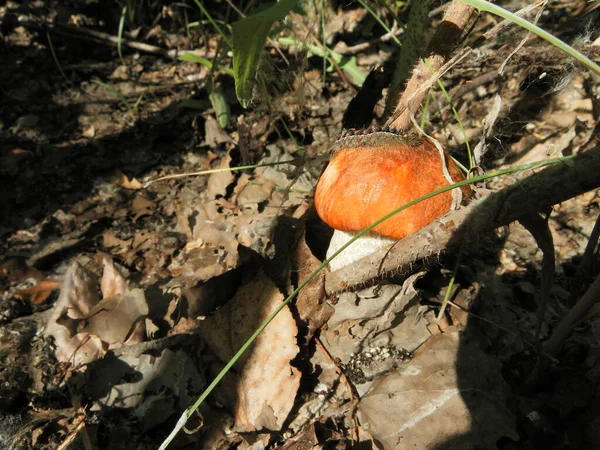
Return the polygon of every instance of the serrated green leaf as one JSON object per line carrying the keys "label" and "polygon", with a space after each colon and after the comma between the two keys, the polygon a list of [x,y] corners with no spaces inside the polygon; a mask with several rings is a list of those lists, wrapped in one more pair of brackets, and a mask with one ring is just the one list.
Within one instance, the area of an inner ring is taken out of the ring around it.
{"label": "serrated green leaf", "polygon": [[233,68],[237,97],[244,109],[250,104],[252,97],[252,81],[256,72],[262,51],[271,28],[275,21],[284,19],[297,2],[297,0],[281,0],[277,3],[268,6],[253,14],[233,24]]}

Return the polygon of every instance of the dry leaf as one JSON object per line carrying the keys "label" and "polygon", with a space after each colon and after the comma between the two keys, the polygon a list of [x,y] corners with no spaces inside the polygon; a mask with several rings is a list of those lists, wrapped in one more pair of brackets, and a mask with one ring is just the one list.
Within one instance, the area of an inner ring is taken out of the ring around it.
{"label": "dry leaf", "polygon": [[224,171],[211,174],[208,181],[207,192],[211,198],[215,198],[218,196],[225,196],[228,188],[235,180],[235,176],[233,172],[225,169],[229,169],[233,158],[228,154],[221,159],[217,168],[220,169],[224,169]]}
{"label": "dry leaf", "polygon": [[77,334],[77,324],[86,318],[92,307],[100,300],[96,290],[97,280],[95,275],[75,262],[67,271],[59,297],[54,307],[44,334],[54,337],[56,348],[55,354],[59,361],[69,361],[75,366],[89,362],[105,354],[105,348],[99,340],[91,338],[88,334]]}
{"label": "dry leaf", "polygon": [[[285,307],[269,325],[236,365],[240,378],[236,388],[237,398],[232,400],[234,404],[237,431],[249,431],[265,429],[280,430],[293,405],[301,375],[297,369],[291,366],[290,361],[298,354],[298,347],[296,343],[297,327],[289,308]],[[222,308],[212,317],[206,320],[201,332],[208,344],[224,363],[231,358],[256,329],[283,302],[283,296],[271,280],[262,271],[254,279],[239,290],[232,301]]]}
{"label": "dry leaf", "polygon": [[50,295],[53,291],[61,287],[61,283],[48,280],[42,280],[36,285],[26,289],[20,291],[19,294],[21,295],[30,296],[30,299],[33,304],[40,304],[44,302]]}
{"label": "dry leaf", "polygon": [[476,342],[460,342],[461,334],[455,330],[433,337],[416,352],[413,359],[396,370],[377,379],[358,405],[359,417],[364,428],[386,448],[438,448],[442,449],[495,448],[497,440],[505,435],[516,440],[515,418],[506,405],[506,397],[511,391],[501,376],[501,362],[483,353]]}
{"label": "dry leaf", "polygon": [[117,169],[115,171],[115,179],[114,183],[117,185],[127,189],[135,190],[143,188],[143,184],[135,178],[129,179],[124,173]]}
{"label": "dry leaf", "polygon": [[146,430],[165,422],[173,413],[178,413],[195,401],[205,385],[204,377],[198,370],[198,365],[189,349],[171,350],[167,349],[149,354],[124,354],[117,357],[110,355],[87,366],[86,371],[74,374],[74,383],[82,386],[86,395],[97,401],[102,408],[123,408],[132,410],[139,419],[142,429]]}
{"label": "dry leaf", "polygon": [[[308,330],[306,338],[308,340],[312,339],[313,334],[327,322],[334,313],[334,309],[326,300],[324,286],[324,281],[327,271],[323,270],[299,293],[296,302],[296,307],[299,317],[305,324]],[[296,247],[295,256],[295,266],[298,273],[298,280],[305,280],[310,274],[320,266],[321,262],[313,255],[306,242],[305,233],[303,233]]]}
{"label": "dry leaf", "polygon": [[154,202],[145,197],[141,195],[136,195],[132,202],[132,208],[135,215],[133,219],[133,223],[137,222],[140,217],[152,214],[155,204]]}
{"label": "dry leaf", "polygon": [[96,276],[78,264],[74,264],[67,272],[59,297],[54,307],[44,334],[55,338],[56,357],[61,361],[70,361],[75,366],[88,363],[103,356],[110,347],[114,348],[124,343],[136,343],[145,339],[145,318],[148,314],[148,308],[143,290],[129,288],[121,274],[117,271],[111,260],[106,259],[103,276],[101,283],[102,300],[97,291],[98,281]]}
{"label": "dry leaf", "polygon": [[83,129],[82,134],[82,136],[86,138],[90,138],[90,139],[94,137],[96,133],[95,127],[92,125],[89,126]]}

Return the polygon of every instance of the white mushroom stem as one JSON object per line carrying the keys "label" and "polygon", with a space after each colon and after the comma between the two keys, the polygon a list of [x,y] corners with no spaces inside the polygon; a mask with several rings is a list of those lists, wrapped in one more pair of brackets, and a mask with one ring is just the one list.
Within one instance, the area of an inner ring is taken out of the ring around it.
{"label": "white mushroom stem", "polygon": [[[366,235],[359,238],[332,260],[329,265],[331,271],[333,271],[352,264],[364,257],[375,252],[383,247],[393,244],[397,240],[375,235]],[[327,259],[345,244],[352,239],[356,233],[352,233],[335,230],[330,243],[327,253]]]}

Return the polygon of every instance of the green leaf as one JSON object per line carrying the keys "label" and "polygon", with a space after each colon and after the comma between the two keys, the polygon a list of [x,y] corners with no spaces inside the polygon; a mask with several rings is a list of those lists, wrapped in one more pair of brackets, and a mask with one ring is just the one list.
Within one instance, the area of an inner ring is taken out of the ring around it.
{"label": "green leaf", "polygon": [[334,62],[345,72],[349,75],[354,83],[359,86],[363,85],[367,75],[358,67],[355,56],[349,57],[345,56],[328,49],[324,49],[312,44],[299,41],[293,38],[285,37],[281,37],[276,39],[277,42],[285,46],[297,46],[306,49],[309,53],[329,60]]}
{"label": "green leaf", "polygon": [[224,91],[220,85],[216,85],[211,82],[208,84],[209,98],[212,105],[215,110],[217,117],[218,123],[223,130],[228,125],[231,115],[230,110]]}
{"label": "green leaf", "polygon": [[[193,62],[204,66],[211,70],[213,69],[213,63],[209,60],[205,58],[189,53],[186,54],[178,55],[178,59],[182,61]],[[217,70],[220,70],[233,77],[233,70],[227,67],[218,67]]]}
{"label": "green leaf", "polygon": [[298,0],[280,0],[279,2],[269,6],[233,24],[233,67],[237,98],[243,107],[247,108],[252,98],[252,82],[257,69],[261,53],[270,30],[275,21],[284,19],[288,13],[296,4]]}

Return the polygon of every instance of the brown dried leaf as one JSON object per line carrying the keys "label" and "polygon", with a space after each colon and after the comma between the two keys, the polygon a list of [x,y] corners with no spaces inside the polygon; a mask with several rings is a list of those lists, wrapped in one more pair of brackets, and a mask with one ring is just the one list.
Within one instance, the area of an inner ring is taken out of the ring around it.
{"label": "brown dried leaf", "polygon": [[205,384],[204,378],[198,370],[198,366],[188,349],[173,350],[166,348],[160,352],[155,351],[150,354],[124,354],[117,357],[112,355],[87,366],[86,371],[74,375],[79,385],[83,386],[84,393],[106,408],[130,408],[139,419],[142,428],[146,430],[162,423],[174,413],[187,407],[197,398]]}
{"label": "brown dried leaf", "polygon": [[134,224],[141,216],[151,215],[154,209],[155,203],[147,198],[141,195],[136,195],[132,202],[132,209],[135,215],[133,219]]}
{"label": "brown dried leaf", "polygon": [[104,267],[103,275],[101,281],[101,290],[103,298],[119,295],[123,295],[126,289],[126,282],[124,278],[116,268],[111,260],[106,257],[103,261]]}
{"label": "brown dried leaf", "polygon": [[[236,366],[241,377],[236,387],[237,398],[232,400],[236,418],[236,428],[240,431],[251,431],[265,429],[280,430],[293,405],[301,375],[297,369],[291,366],[290,362],[299,351],[296,343],[297,327],[289,308],[285,307],[257,339],[252,347],[238,362]],[[254,279],[239,290],[232,301],[222,308],[212,317],[206,320],[201,333],[209,345],[222,361],[230,359],[256,329],[283,301],[283,296],[271,280],[263,273],[259,273]]]}
{"label": "brown dried leaf", "polygon": [[[308,340],[312,339],[314,332],[330,319],[334,312],[334,308],[327,303],[325,293],[324,282],[327,271],[323,270],[299,293],[295,304],[300,318],[306,324],[308,331],[306,338]],[[298,280],[305,280],[321,263],[313,254],[307,244],[304,232],[299,240],[296,250],[295,257],[295,263],[298,274]]]}
{"label": "brown dried leaf", "polygon": [[124,173],[117,169],[115,171],[115,178],[114,183],[117,185],[122,187],[126,189],[136,190],[144,188],[141,182],[134,178],[129,179]]}
{"label": "brown dried leaf", "polygon": [[500,373],[501,363],[481,351],[477,343],[461,342],[459,332],[452,331],[432,337],[416,353],[412,360],[389,374],[377,379],[358,405],[359,417],[364,428],[386,448],[396,448],[401,441],[402,448],[495,448],[497,440],[503,436],[517,438],[514,417],[506,406],[505,398],[509,390]]}
{"label": "brown dried leaf", "polygon": [[[230,170],[226,170],[221,172],[217,172],[210,175],[208,182],[207,191],[211,199],[219,196],[225,196],[229,185],[233,183],[235,179],[235,175]],[[222,158],[218,166],[219,169],[229,169],[232,160],[231,156],[228,154]]]}
{"label": "brown dried leaf", "polygon": [[103,244],[102,244],[105,249],[109,249],[111,254],[122,254],[130,250],[132,243],[132,238],[125,240],[121,239],[116,236],[114,230],[110,229],[102,233]]}
{"label": "brown dried leaf", "polygon": [[26,289],[20,291],[19,294],[21,295],[30,296],[30,299],[33,304],[40,304],[44,302],[50,295],[53,291],[61,287],[61,283],[48,280],[42,280],[36,285]]}
{"label": "brown dried leaf", "polygon": [[144,291],[140,289],[131,289],[127,287],[125,279],[118,271],[111,260],[107,258],[104,262],[104,270],[101,285],[103,299],[91,309],[87,325],[83,330],[98,336],[113,347],[126,342],[129,344],[144,341],[146,333],[144,319],[148,314],[148,306],[146,302]]}
{"label": "brown dried leaf", "polygon": [[67,272],[59,298],[54,307],[44,334],[55,338],[56,356],[61,361],[70,361],[76,366],[88,363],[103,356],[106,352],[109,346],[115,347],[125,342],[130,343],[140,342],[145,339],[145,317],[149,313],[143,290],[128,288],[124,279],[115,268],[111,260],[105,260],[105,264],[101,287],[104,298],[101,300],[97,290],[98,281],[96,276],[78,264],[74,264]]}

